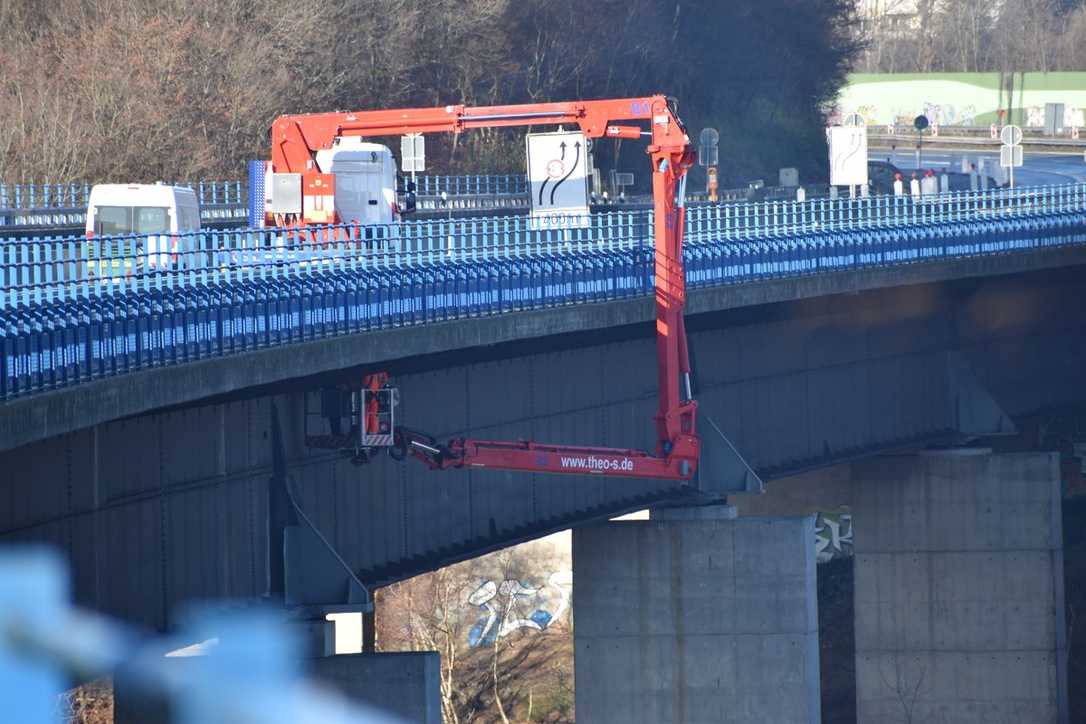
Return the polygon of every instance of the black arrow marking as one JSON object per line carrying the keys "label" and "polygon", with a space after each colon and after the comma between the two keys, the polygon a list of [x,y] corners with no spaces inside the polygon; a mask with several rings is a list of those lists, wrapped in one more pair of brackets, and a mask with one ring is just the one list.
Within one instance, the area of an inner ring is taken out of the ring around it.
{"label": "black arrow marking", "polygon": [[[575,143],[575,156],[574,161],[570,169],[552,188],[550,195],[550,204],[553,206],[555,202],[555,194],[557,190],[572,174],[579,163],[580,150],[581,146],[579,141]],[[563,142],[563,154],[565,144]]]}
{"label": "black arrow marking", "polygon": [[545,187],[550,180],[548,176],[542,183],[539,190],[539,200],[538,205],[542,208],[544,201],[543,199]]}
{"label": "black arrow marking", "polygon": [[564,161],[567,144],[563,141],[560,145],[561,151],[561,156],[559,160],[560,160]]}

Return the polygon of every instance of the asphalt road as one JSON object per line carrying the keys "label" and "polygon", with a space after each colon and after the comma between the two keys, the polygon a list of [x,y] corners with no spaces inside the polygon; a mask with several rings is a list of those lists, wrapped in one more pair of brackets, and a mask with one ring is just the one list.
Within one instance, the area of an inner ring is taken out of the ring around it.
{"label": "asphalt road", "polygon": [[[1081,155],[1038,153],[1027,153],[1024,157],[1024,165],[1014,171],[1015,185],[1047,185],[1086,182],[1086,159]],[[924,151],[921,168],[960,170],[960,159],[964,156],[974,163],[983,156],[987,175],[998,179],[999,154],[968,152],[939,151]],[[916,151],[894,153],[884,150],[871,150],[868,155],[871,160],[889,160],[903,170],[917,168]]]}

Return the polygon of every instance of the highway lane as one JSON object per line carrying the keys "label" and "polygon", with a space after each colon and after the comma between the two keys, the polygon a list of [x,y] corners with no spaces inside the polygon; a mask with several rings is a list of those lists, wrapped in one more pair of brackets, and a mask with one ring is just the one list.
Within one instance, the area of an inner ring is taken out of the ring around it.
{"label": "highway lane", "polygon": [[[1035,152],[1025,154],[1023,167],[1015,169],[1015,185],[1054,185],[1086,181],[1086,160],[1080,155]],[[944,169],[960,171],[960,159],[965,157],[975,164],[980,158],[985,159],[986,174],[999,180],[999,153],[953,152],[938,150],[923,152],[922,168]],[[917,167],[916,151],[904,152],[878,149],[869,151],[869,158],[873,160],[889,160],[902,169],[912,169]]]}

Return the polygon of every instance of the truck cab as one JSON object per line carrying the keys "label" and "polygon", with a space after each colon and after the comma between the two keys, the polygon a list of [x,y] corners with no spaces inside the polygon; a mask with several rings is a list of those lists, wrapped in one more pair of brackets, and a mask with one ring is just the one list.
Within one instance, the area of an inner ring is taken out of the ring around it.
{"label": "truck cab", "polygon": [[359,137],[341,137],[336,139],[331,149],[316,151],[316,162],[322,173],[334,174],[335,180],[334,202],[340,223],[369,225],[374,224],[390,224],[398,220],[399,212],[396,196],[396,163],[390,149],[384,145],[365,142]]}
{"label": "truck cab", "polygon": [[364,226],[391,225],[401,220],[402,214],[414,211],[414,188],[409,185],[402,204],[397,201],[397,161],[388,146],[345,135],[334,139],[331,148],[315,151],[316,168],[302,173],[273,173],[269,162],[263,165],[265,197],[263,225],[282,225],[292,219],[303,219],[307,223],[338,223]]}
{"label": "truck cab", "polygon": [[178,235],[201,231],[200,206],[192,188],[156,184],[97,184],[91,190],[87,211],[85,231],[90,255],[88,271],[101,276],[132,272],[139,268],[168,268],[178,263]]}

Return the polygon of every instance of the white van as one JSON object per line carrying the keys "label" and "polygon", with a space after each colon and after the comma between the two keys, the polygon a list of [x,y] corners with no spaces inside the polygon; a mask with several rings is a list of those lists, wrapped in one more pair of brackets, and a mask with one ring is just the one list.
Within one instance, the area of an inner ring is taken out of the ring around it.
{"label": "white van", "polygon": [[335,174],[335,208],[341,223],[356,224],[390,224],[398,220],[399,212],[396,195],[396,162],[390,149],[384,145],[365,142],[360,137],[337,137],[334,142],[332,149],[316,151],[316,162],[321,172]]}
{"label": "white van", "polygon": [[[91,255],[89,272],[101,274],[131,273],[134,268],[168,268],[177,265],[178,235],[201,230],[200,204],[193,189],[159,184],[98,184],[91,189],[86,218],[86,234]],[[136,241],[114,240],[111,249],[100,249],[101,243],[92,240],[102,236],[125,237],[137,236]]]}

